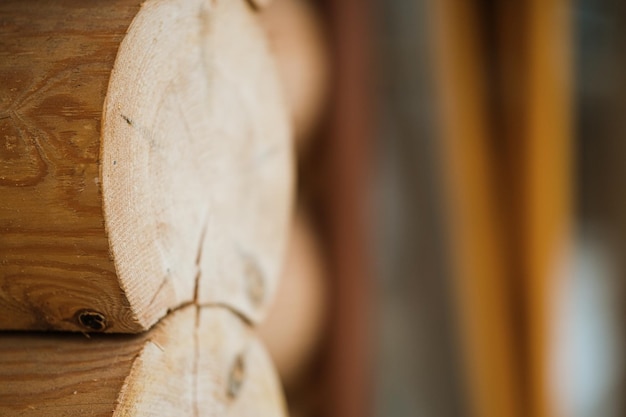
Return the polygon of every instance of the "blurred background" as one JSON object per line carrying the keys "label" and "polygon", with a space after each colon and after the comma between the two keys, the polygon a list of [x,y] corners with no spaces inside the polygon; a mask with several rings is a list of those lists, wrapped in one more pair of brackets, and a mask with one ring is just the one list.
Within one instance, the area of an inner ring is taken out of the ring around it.
{"label": "blurred background", "polygon": [[624,400],[624,316],[626,228],[626,139],[626,53],[626,3],[607,0],[276,0],[260,11],[292,111],[297,142],[299,182],[297,211],[283,281],[273,313],[261,332],[278,366],[292,416],[495,417],[616,417],[626,415]]}

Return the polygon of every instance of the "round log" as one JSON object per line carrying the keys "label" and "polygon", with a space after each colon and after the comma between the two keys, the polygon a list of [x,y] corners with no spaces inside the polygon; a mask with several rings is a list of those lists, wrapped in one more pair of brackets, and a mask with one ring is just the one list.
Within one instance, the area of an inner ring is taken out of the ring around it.
{"label": "round log", "polygon": [[299,211],[294,219],[289,240],[285,265],[274,302],[265,321],[258,327],[259,336],[266,346],[276,366],[282,381],[287,389],[294,387],[302,380],[309,368],[322,339],[329,309],[328,272],[326,260],[323,255],[318,237],[312,227],[310,220],[304,211]]}
{"label": "round log", "polygon": [[186,303],[227,305],[254,322],[261,319],[277,283],[291,204],[293,173],[289,120],[267,43],[253,8],[244,0],[114,0],[104,3],[69,0],[61,2],[7,0],[0,3],[0,240],[0,329],[49,329],[91,332],[143,332],[171,310]]}
{"label": "round log", "polygon": [[201,308],[189,306],[174,312],[148,332],[140,335],[93,335],[90,339],[78,334],[11,333],[0,336],[0,415],[7,417],[91,416],[106,417],[195,417],[199,416],[250,417],[284,417],[286,408],[280,384],[267,354],[250,329],[237,315],[223,308]]}
{"label": "round log", "polygon": [[330,82],[330,66],[329,47],[324,30],[324,24],[308,0],[276,0],[265,9],[261,11],[260,15],[263,26],[268,34],[272,51],[275,55],[284,92],[291,113],[297,146],[300,153],[305,152],[316,126],[319,122],[327,99]]}

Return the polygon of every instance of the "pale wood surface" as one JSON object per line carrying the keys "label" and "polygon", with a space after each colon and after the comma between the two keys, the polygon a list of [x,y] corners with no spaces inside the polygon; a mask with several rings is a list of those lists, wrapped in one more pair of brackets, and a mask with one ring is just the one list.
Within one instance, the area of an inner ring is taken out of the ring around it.
{"label": "pale wood surface", "polygon": [[140,335],[94,335],[90,338],[77,334],[7,333],[0,335],[0,416],[58,416],[65,415],[100,416],[285,416],[285,407],[278,381],[267,355],[247,325],[238,316],[223,308],[200,308],[189,306],[174,312],[147,333]]}
{"label": "pale wood surface", "polygon": [[2,329],[52,329],[82,331],[135,332],[149,328],[170,309],[196,299],[199,303],[228,304],[255,322],[262,317],[276,285],[288,221],[292,188],[291,146],[288,117],[263,33],[249,4],[243,0],[229,1],[178,0],[116,1],[104,4],[74,0],[52,2],[33,0],[0,2],[0,322]]}

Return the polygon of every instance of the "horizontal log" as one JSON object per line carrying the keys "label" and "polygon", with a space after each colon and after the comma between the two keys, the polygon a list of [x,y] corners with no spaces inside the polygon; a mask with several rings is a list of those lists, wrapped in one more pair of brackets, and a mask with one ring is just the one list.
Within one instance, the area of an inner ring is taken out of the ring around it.
{"label": "horizontal log", "polygon": [[285,405],[277,377],[267,355],[249,328],[238,316],[223,308],[201,308],[189,306],[174,312],[148,332],[141,335],[93,335],[88,338],[81,334],[5,333],[0,336],[0,416],[35,416],[39,417],[69,415],[92,416],[161,416],[195,416],[280,417],[285,415]]}
{"label": "horizontal log", "polygon": [[310,146],[310,142],[320,122],[324,108],[328,101],[331,71],[329,51],[330,47],[324,28],[324,23],[309,0],[276,0],[260,13],[261,22],[269,38],[271,49],[275,56],[280,78],[292,119],[297,147],[300,154],[304,154]]}
{"label": "horizontal log", "polygon": [[276,365],[279,376],[287,391],[291,388],[296,387],[306,379],[322,342],[331,310],[329,286],[328,266],[319,237],[306,210],[300,208],[294,217],[289,238],[285,265],[274,302],[265,321],[258,328],[258,334]]}
{"label": "horizontal log", "polygon": [[148,329],[170,310],[189,302],[228,305],[254,322],[261,319],[276,286],[288,222],[293,182],[289,119],[264,35],[253,8],[244,0],[112,0],[104,3],[69,0],[55,2],[7,0],[0,3],[0,329],[48,329],[90,332],[139,332]]}

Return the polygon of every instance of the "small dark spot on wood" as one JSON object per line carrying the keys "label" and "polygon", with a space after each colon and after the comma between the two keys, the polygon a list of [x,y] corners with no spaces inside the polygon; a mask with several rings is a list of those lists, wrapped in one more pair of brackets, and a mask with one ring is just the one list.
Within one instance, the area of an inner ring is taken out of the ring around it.
{"label": "small dark spot on wood", "polygon": [[76,315],[78,322],[81,326],[89,331],[101,331],[105,330],[107,326],[107,322],[105,316],[98,312],[90,310],[81,310],[76,313]]}
{"label": "small dark spot on wood", "polygon": [[236,358],[234,363],[231,369],[229,376],[227,388],[227,396],[231,399],[235,399],[239,393],[243,384],[245,375],[245,364],[243,354],[239,354]]}
{"label": "small dark spot on wood", "polygon": [[115,159],[113,162],[113,165],[116,165],[117,161]]}
{"label": "small dark spot on wood", "polygon": [[133,121],[128,117],[122,114],[121,113],[121,117],[126,121],[128,125],[133,126]]}
{"label": "small dark spot on wood", "polygon": [[245,261],[244,272],[244,276],[247,296],[255,307],[260,307],[263,303],[265,299],[265,279],[262,270],[256,261],[249,257]]}

